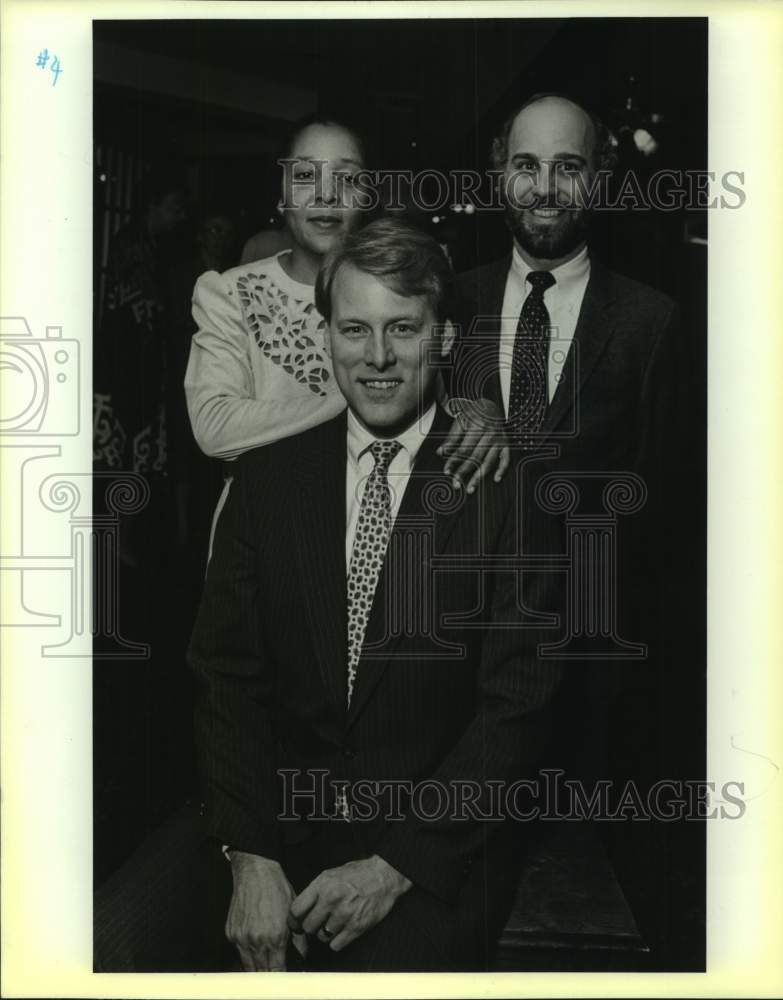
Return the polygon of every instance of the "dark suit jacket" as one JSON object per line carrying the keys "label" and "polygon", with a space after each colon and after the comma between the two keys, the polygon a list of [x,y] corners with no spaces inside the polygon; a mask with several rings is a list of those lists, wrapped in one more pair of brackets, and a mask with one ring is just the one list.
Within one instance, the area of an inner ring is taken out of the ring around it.
{"label": "dark suit jacket", "polygon": [[[634,473],[643,479],[646,495],[642,509],[624,520],[620,529],[627,587],[669,573],[669,563],[687,548],[699,516],[692,503],[701,493],[693,478],[704,428],[691,406],[695,365],[690,342],[679,322],[679,309],[671,298],[647,286],[608,270],[600,261],[592,260],[591,272],[560,383],[547,412],[539,443],[558,449],[552,466],[562,473],[580,473],[579,486],[585,501],[582,512],[599,507],[606,473]],[[451,391],[454,396],[486,395],[502,406],[497,360],[505,282],[511,262],[511,255],[460,276],[458,303],[459,340],[455,349]],[[592,485],[584,473],[594,473]]]}
{"label": "dark suit jacket", "polygon": [[[346,420],[344,415],[309,431],[246,454],[238,462],[228,501],[221,515],[189,657],[198,679],[197,735],[206,787],[207,820],[212,834],[232,847],[283,861],[287,845],[314,835],[322,819],[277,820],[281,808],[302,812],[302,800],[282,802],[279,769],[326,769],[329,779],[478,782],[482,797],[475,808],[486,809],[486,779],[510,781],[531,776],[546,733],[546,707],[559,678],[558,666],[535,652],[545,630],[528,611],[554,610],[553,575],[533,569],[522,576],[512,569],[477,572],[477,558],[494,553],[518,553],[536,532],[520,513],[519,484],[513,475],[498,486],[490,482],[471,496],[453,493],[435,450],[448,423],[440,415],[419,453],[397,517],[374,600],[350,711],[346,711],[347,634],[345,543]],[[486,839],[486,824],[472,821],[423,821],[407,810],[403,820],[354,822],[366,852],[379,854],[417,885],[446,901],[453,901]],[[438,813],[438,796],[432,788],[419,802],[420,810]],[[539,535],[536,550],[547,551]]]}
{"label": "dark suit jacket", "polygon": [[[679,327],[677,306],[667,295],[608,270],[594,259],[562,380],[549,407],[543,430],[543,441],[559,445],[563,467],[593,470],[636,471],[654,474],[671,445],[692,367],[686,342]],[[463,275],[459,280],[459,338],[455,356],[453,395],[476,396],[476,372],[484,394],[502,406],[497,358],[504,291],[511,255]]]}
{"label": "dark suit jacket", "polygon": [[[646,719],[661,694],[656,695],[657,676],[675,677],[679,669],[694,670],[693,663],[674,661],[687,646],[687,634],[698,625],[686,613],[703,584],[698,539],[703,531],[702,489],[698,479],[705,427],[703,415],[694,409],[694,380],[699,370],[687,332],[678,324],[679,309],[667,295],[611,271],[594,259],[562,380],[546,414],[539,445],[557,449],[552,468],[567,479],[570,475],[581,497],[577,515],[588,518],[601,513],[608,473],[632,473],[642,478],[646,495],[641,510],[617,519],[617,559],[615,588],[620,636],[648,647],[647,663],[635,666],[596,664],[571,673],[564,689],[575,704],[570,732],[592,752],[605,737],[598,720],[623,688],[645,683],[642,714]],[[497,360],[504,291],[511,255],[463,275],[459,280],[459,335],[450,391],[456,396],[487,395],[502,406]],[[577,770],[585,763],[584,748],[574,751]],[[600,759],[587,767],[606,777]],[[626,727],[624,709],[618,708],[619,728]],[[589,732],[577,737],[574,730],[586,724]],[[647,741],[653,747],[661,732]],[[621,745],[634,741],[618,737]]]}

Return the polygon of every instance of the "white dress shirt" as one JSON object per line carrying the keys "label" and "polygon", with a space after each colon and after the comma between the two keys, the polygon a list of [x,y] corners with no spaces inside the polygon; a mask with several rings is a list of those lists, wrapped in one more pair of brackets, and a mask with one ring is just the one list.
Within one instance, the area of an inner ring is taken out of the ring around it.
{"label": "white dress shirt", "polygon": [[[346,506],[346,538],[345,542],[346,574],[349,569],[351,555],[364,489],[375,464],[370,448],[377,438],[364,428],[349,408],[347,421]],[[393,527],[417,454],[431,428],[436,414],[436,404],[433,404],[410,428],[395,438],[402,446],[389,465],[388,478],[391,495],[391,523]]]}
{"label": "white dress shirt", "polygon": [[[586,246],[574,258],[550,271],[556,282],[544,291],[544,302],[550,318],[551,330],[548,361],[548,402],[551,402],[562,376],[562,372],[574,335],[590,272],[590,261]],[[504,412],[508,416],[513,350],[521,309],[532,287],[526,276],[532,271],[514,246],[511,265],[506,282],[501,318],[499,357],[499,372]]]}

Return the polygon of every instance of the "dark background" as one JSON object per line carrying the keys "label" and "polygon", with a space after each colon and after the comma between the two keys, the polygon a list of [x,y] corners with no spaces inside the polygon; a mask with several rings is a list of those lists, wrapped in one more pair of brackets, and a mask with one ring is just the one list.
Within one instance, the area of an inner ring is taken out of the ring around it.
{"label": "dark background", "polygon": [[[581,19],[328,21],[103,21],[94,23],[95,257],[95,337],[100,337],[104,276],[110,237],[133,216],[136,183],[148,167],[176,166],[187,179],[194,217],[216,207],[233,216],[239,241],[276,223],[272,213],[279,194],[279,143],[293,121],[322,109],[356,123],[368,138],[369,166],[382,169],[486,169],[491,138],[510,109],[532,92],[552,90],[571,92],[602,115],[620,137],[620,170],[633,167],[643,178],[656,169],[706,169],[707,123],[707,19]],[[143,575],[125,572],[126,637],[151,643],[152,657],[147,663],[95,663],[95,880],[98,887],[185,801],[198,797],[190,729],[191,692],[184,654],[203,576],[207,525],[221,481],[207,460],[195,473],[202,502],[187,553],[171,548],[163,613],[150,614],[149,602],[162,600],[148,590]],[[693,631],[680,643],[676,679],[661,680],[642,671],[602,708],[601,759],[607,777],[656,776],[697,778],[704,777],[706,549],[701,528],[693,571]],[[704,968],[704,832],[701,824],[635,829],[620,823],[602,831],[621,884],[651,950],[650,969]],[[670,293],[680,302],[697,372],[706,372],[706,213],[621,212],[598,215],[592,245],[611,267]],[[500,212],[478,212],[426,223],[448,241],[457,270],[489,261],[505,253],[510,242]],[[645,159],[628,137],[641,124],[657,138],[658,153]],[[696,381],[695,411],[704,415],[705,379]],[[693,462],[703,470],[705,426]],[[697,495],[693,505],[707,516],[703,495]]]}

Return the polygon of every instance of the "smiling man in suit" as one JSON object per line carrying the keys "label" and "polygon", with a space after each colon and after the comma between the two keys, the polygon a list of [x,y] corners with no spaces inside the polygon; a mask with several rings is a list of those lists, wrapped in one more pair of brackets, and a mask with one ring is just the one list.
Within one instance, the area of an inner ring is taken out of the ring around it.
{"label": "smiling man in suit", "polygon": [[[682,701],[674,680],[680,667],[692,674],[694,664],[685,651],[700,627],[698,617],[688,618],[688,607],[698,607],[704,517],[699,505],[703,486],[697,479],[705,426],[704,414],[698,413],[698,374],[686,331],[679,326],[679,309],[667,295],[607,269],[590,251],[590,222],[603,188],[599,179],[613,168],[614,148],[603,123],[574,100],[555,94],[538,94],[525,101],[508,119],[493,144],[493,166],[502,174],[506,221],[514,241],[509,255],[459,278],[459,338],[452,390],[455,395],[483,395],[501,405],[517,457],[548,450],[558,474],[570,477],[580,496],[578,518],[606,517],[604,489],[611,474],[631,474],[645,499],[642,508],[620,524],[618,559],[600,597],[607,601],[600,628],[611,618],[622,638],[646,646],[646,662],[629,666],[616,657],[614,635],[608,636],[606,661],[598,655],[573,676],[576,725],[571,731],[576,742],[583,738],[600,769],[610,722],[602,730],[599,717],[621,704],[619,692],[639,701],[648,725],[656,712]],[[647,760],[651,769],[662,766],[654,756],[663,727],[676,729],[671,707],[643,748],[637,745],[621,708],[617,720],[628,757]],[[584,580],[599,572],[593,565],[584,567]],[[580,738],[575,731],[584,725],[593,729]]]}
{"label": "smiling man in suit", "polygon": [[317,306],[328,322],[328,342],[337,381],[348,402],[348,412],[318,427],[243,456],[218,531],[189,657],[198,680],[197,735],[205,781],[207,823],[230,859],[234,888],[225,929],[248,971],[292,968],[306,954],[308,969],[370,971],[486,969],[513,897],[522,841],[518,824],[498,821],[509,811],[492,806],[492,792],[533,776],[547,733],[548,704],[560,677],[556,663],[537,654],[544,624],[556,623],[552,574],[543,571],[547,546],[537,536],[535,560],[520,573],[520,559],[532,553],[533,525],[518,502],[521,478],[466,493],[445,476],[436,451],[451,423],[436,403],[436,375],[452,339],[449,265],[434,239],[398,220],[381,220],[350,236],[325,259],[316,288]]}
{"label": "smiling man in suit", "polygon": [[461,339],[458,352],[456,394],[476,391],[500,404],[518,446],[557,442],[563,461],[571,467],[599,471],[609,469],[635,470],[654,477],[672,440],[666,441],[679,385],[687,379],[687,352],[677,325],[678,309],[668,296],[609,270],[591,255],[588,241],[590,218],[601,185],[594,186],[600,172],[612,167],[613,146],[602,122],[571,99],[553,94],[534,95],[509,117],[493,145],[493,166],[503,174],[506,220],[513,237],[512,254],[461,276],[459,284]]}

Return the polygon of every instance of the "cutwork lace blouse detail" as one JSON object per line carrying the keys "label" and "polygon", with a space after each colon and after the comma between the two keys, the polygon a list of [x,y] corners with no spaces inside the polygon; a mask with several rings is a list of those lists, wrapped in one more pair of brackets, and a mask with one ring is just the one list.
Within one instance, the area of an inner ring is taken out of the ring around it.
{"label": "cutwork lace blouse detail", "polygon": [[316,395],[326,396],[325,384],[332,378],[324,347],[325,322],[316,311],[313,303],[299,301],[277,286],[270,276],[264,274],[248,273],[237,278],[237,287],[240,301],[249,328],[257,345],[268,359]]}

